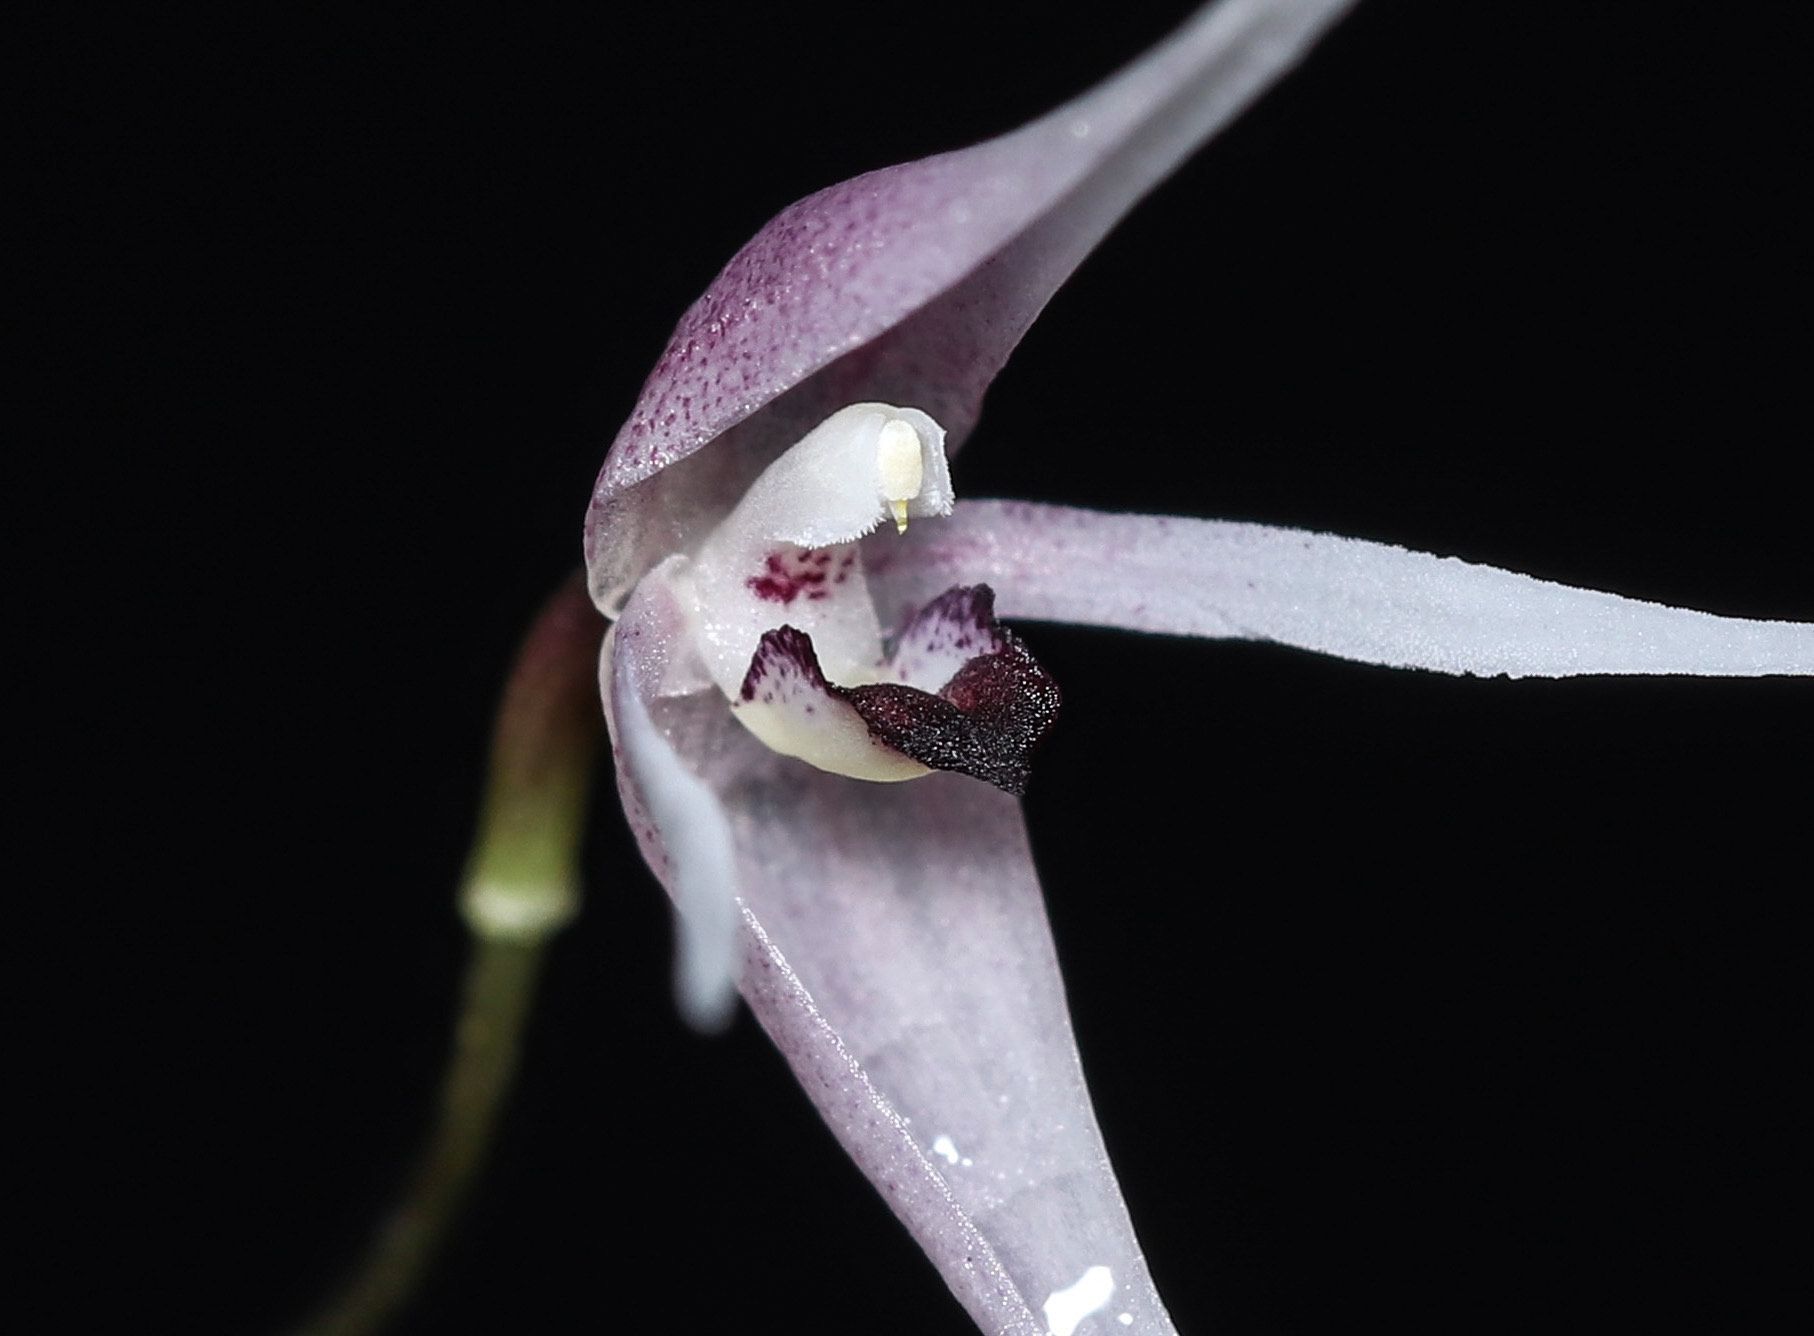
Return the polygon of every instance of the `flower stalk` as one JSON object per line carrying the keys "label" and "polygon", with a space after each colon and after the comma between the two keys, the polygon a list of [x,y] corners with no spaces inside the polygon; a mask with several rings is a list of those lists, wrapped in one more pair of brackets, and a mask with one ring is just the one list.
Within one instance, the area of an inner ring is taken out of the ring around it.
{"label": "flower stalk", "polygon": [[594,671],[602,627],[576,574],[547,601],[523,643],[500,703],[481,818],[457,900],[470,934],[470,953],[434,1125],[412,1177],[347,1279],[297,1331],[299,1336],[361,1336],[382,1330],[411,1300],[456,1225],[492,1143],[514,1078],[547,946],[580,909],[578,862],[586,805],[601,732]]}

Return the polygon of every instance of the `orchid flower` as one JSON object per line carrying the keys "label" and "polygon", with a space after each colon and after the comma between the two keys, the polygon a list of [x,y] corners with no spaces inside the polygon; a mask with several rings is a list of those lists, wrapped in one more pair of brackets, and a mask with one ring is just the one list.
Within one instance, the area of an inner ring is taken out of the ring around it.
{"label": "orchid flower", "polygon": [[1467,675],[1814,673],[1814,627],[1669,608],[1354,539],[1254,525],[961,499],[948,460],[976,425],[984,392],[1050,296],[1128,208],[1293,64],[1348,5],[1342,0],[1223,0],[1119,76],[1019,131],[965,150],[858,177],[794,204],[756,235],[685,316],[604,463],[587,525],[587,556],[594,601],[616,621],[601,670],[622,798],[643,853],[681,910],[681,999],[703,1025],[722,1021],[733,982],[832,1129],[985,1332],[1171,1332],[1094,1124],[1017,798],[1056,709],[1057,688],[1038,663],[1037,634],[996,621],[1062,622],[1184,636],[1272,641],[1360,662]]}

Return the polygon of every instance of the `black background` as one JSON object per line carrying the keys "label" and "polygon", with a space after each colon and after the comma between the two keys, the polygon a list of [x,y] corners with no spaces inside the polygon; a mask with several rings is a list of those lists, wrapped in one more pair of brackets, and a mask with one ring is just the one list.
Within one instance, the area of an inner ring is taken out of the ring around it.
{"label": "black background", "polygon": [[[116,1307],[194,1333],[274,1331],[350,1256],[424,1124],[462,955],[448,899],[466,847],[492,699],[531,607],[575,563],[589,482],[677,314],[774,210],[833,180],[1003,131],[1087,85],[1167,31],[1187,6],[1135,2],[1060,21],[1044,6],[663,6],[561,21],[487,5],[357,7],[282,20],[193,12],[69,23],[37,45],[20,130],[30,154],[24,323],[37,351],[15,453],[15,749],[34,785],[21,815],[19,1061],[15,1098],[56,1122],[30,1270],[47,1283],[44,1329],[89,1330]],[[1287,651],[1028,627],[1069,702],[1026,803],[1100,1118],[1157,1280],[1183,1332],[1312,1333],[1367,1320],[1396,1331],[1797,1329],[1805,1316],[1805,937],[1808,687],[1797,682],[1473,682],[1344,665]],[[1056,300],[1015,357],[955,472],[960,492],[1260,520],[1399,542],[1620,592],[1749,616],[1814,618],[1805,515],[1807,32],[1796,5],[1366,3],[1298,74],[1138,211]],[[967,1320],[822,1127],[747,1017],[722,1041],[690,1037],[668,1002],[666,907],[601,794],[584,919],[560,944],[494,1173],[408,1331],[962,1332]]]}

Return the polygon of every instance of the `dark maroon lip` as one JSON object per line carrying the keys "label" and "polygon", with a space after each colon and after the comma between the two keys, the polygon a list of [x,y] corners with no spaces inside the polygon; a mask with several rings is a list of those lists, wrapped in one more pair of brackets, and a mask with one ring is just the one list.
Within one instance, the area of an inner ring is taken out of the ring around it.
{"label": "dark maroon lip", "polygon": [[925,607],[904,633],[895,653],[967,654],[953,676],[935,692],[895,681],[843,688],[825,680],[810,636],[792,625],[764,633],[739,692],[743,702],[757,699],[774,675],[789,671],[854,708],[878,742],[932,769],[952,771],[980,779],[1017,796],[1026,792],[1033,752],[1055,722],[1062,702],[1059,688],[1020,640],[994,618],[994,593],[986,584],[949,589]]}

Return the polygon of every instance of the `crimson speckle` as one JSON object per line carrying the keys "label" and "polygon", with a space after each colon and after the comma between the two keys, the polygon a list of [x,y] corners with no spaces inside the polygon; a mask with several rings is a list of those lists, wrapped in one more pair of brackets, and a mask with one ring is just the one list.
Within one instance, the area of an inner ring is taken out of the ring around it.
{"label": "crimson speckle", "polygon": [[814,599],[824,598],[827,592],[821,588],[827,577],[818,560],[824,553],[789,548],[770,553],[765,560],[763,573],[746,579],[745,586],[759,598],[787,606],[804,593]]}

